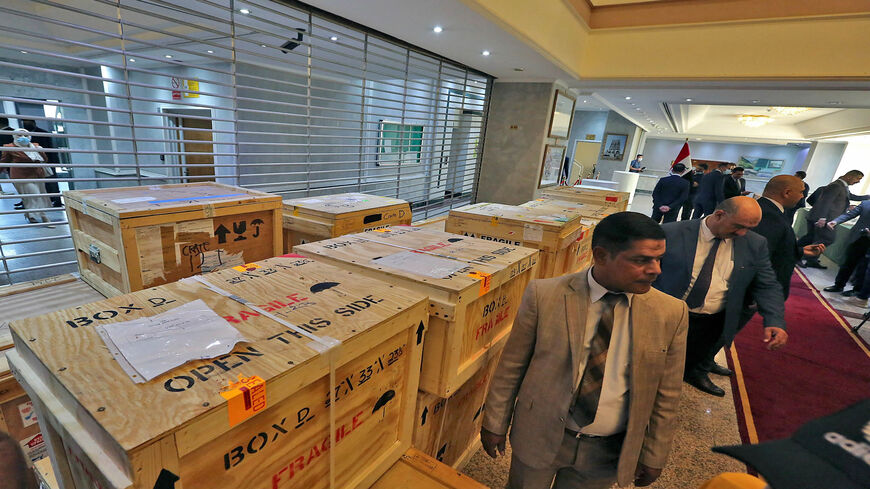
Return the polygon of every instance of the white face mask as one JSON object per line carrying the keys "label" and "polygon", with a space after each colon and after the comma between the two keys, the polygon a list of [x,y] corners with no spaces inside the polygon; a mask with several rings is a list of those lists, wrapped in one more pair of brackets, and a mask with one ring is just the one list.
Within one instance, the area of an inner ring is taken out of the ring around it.
{"label": "white face mask", "polygon": [[15,139],[16,146],[17,145],[22,147],[26,147],[30,145],[31,140],[29,136],[17,136]]}

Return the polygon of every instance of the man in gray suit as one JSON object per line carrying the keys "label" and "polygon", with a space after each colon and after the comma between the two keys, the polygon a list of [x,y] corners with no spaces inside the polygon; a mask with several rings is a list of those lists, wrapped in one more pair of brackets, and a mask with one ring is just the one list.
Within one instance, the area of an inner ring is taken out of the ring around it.
{"label": "man in gray suit", "polygon": [[[846,259],[840,267],[833,286],[827,287],[823,290],[830,292],[841,292],[847,296],[855,296],[859,291],[864,280],[864,267],[860,267],[859,263],[863,262],[870,245],[870,200],[864,200],[861,204],[839,216],[826,225],[832,230],[837,226],[857,217],[858,220],[851,229],[848,239],[849,244],[846,253]],[[855,287],[850,291],[842,292],[857,266],[858,272],[854,281]]]}
{"label": "man in gray suit", "polygon": [[[818,190],[814,201],[810,202],[812,206],[807,216],[807,233],[798,241],[798,245],[802,247],[811,244],[822,244],[829,245],[834,242],[836,232],[831,228],[827,227],[827,223],[845,212],[849,205],[851,200],[858,201],[868,200],[870,195],[855,195],[850,192],[848,187],[860,182],[864,175],[860,170],[851,170],[830,184]],[[803,266],[823,269],[828,268],[819,262],[817,258],[807,258]]]}
{"label": "man in gray suit", "polygon": [[686,365],[684,381],[702,391],[717,396],[724,396],[724,391],[711,381],[708,374],[731,375],[731,370],[713,363],[713,358],[721,342],[729,345],[736,334],[740,317],[745,305],[754,301],[764,319],[764,341],[769,349],[778,349],[786,343],[788,336],[785,330],[783,291],[772,270],[765,238],[749,230],[759,224],[763,215],[759,204],[751,197],[740,196],[725,200],[705,219],[668,223],[662,226],[666,234],[667,250],[661,262],[662,271],[654,285],[659,290],[686,302],[689,309],[689,324]]}
{"label": "man in gray suit", "polygon": [[688,322],[686,305],[650,287],[660,272],[659,261],[665,250],[664,233],[656,222],[639,213],[623,212],[608,216],[595,227],[592,240],[594,267],[577,273],[549,279],[532,281],[526,290],[486,400],[480,440],[491,458],[503,453],[510,420],[513,453],[508,486],[512,489],[538,489],[609,488],[612,484],[646,486],[658,478],[666,461],[676,428]]}

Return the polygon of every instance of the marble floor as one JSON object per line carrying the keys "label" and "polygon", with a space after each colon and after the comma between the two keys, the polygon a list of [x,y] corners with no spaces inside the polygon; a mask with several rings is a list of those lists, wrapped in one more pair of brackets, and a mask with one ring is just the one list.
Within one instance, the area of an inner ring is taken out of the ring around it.
{"label": "marble floor", "polygon": [[[730,383],[720,377],[712,380],[726,390],[725,398],[719,398],[704,394],[689,386],[684,386],[680,410],[680,423],[668,464],[659,480],[650,487],[664,489],[697,489],[705,481],[721,472],[746,472],[746,466],[731,458],[713,453],[710,448],[714,446],[740,443],[735,405]],[[491,488],[501,488],[505,486],[509,467],[509,456],[492,459],[480,449],[462,471]],[[823,292],[823,296],[855,326],[860,322],[860,316],[867,310],[839,294]],[[820,290],[832,283],[838,267],[824,257],[823,262],[829,269],[802,269],[814,286]],[[650,215],[652,206],[650,194],[636,194],[629,210]],[[865,341],[870,341],[870,323],[861,328],[860,334]],[[717,361],[725,365],[724,352],[720,352]]]}

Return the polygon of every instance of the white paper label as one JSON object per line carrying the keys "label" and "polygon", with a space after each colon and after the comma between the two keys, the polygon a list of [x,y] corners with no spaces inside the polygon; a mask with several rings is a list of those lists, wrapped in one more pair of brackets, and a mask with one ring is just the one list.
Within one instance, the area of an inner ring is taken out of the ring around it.
{"label": "white paper label", "polygon": [[138,197],[119,199],[112,200],[112,202],[122,204],[142,202],[153,201],[151,200],[156,200],[156,197],[148,196],[144,196],[142,197]]}
{"label": "white paper label", "polygon": [[47,447],[44,441],[42,433],[37,433],[37,434],[20,441],[20,445],[24,453],[28,466],[32,466],[33,463],[47,456]]}
{"label": "white paper label", "polygon": [[524,224],[523,237],[523,241],[527,241],[540,242],[543,240],[543,233],[544,231],[543,226],[539,225],[529,224]]}
{"label": "white paper label", "polygon": [[435,278],[446,278],[461,269],[466,267],[467,263],[410,251],[405,251],[372,260],[372,263],[377,266],[387,267],[430,277]]}
{"label": "white paper label", "polygon": [[22,420],[22,426],[27,427],[35,424],[38,422],[36,413],[33,407],[32,401],[28,401],[20,404],[17,407]]}

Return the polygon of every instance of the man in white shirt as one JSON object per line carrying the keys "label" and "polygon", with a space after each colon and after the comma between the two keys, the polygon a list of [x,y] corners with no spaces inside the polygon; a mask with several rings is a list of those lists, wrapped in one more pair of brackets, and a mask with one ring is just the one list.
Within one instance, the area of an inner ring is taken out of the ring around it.
{"label": "man in white shirt", "polygon": [[664,252],[664,232],[651,218],[631,211],[609,215],[596,226],[592,240],[594,266],[590,269],[556,278],[532,281],[525,292],[513,328],[492,381],[485,405],[481,442],[490,457],[503,452],[509,425],[513,452],[508,486],[512,489],[584,489],[609,488],[612,484],[646,486],[656,480],[665,464],[676,427],[688,321],[686,304],[650,288],[660,271],[659,261]]}
{"label": "man in white shirt", "polygon": [[653,286],[667,294],[685,301],[689,308],[689,326],[685,378],[686,382],[704,392],[717,396],[724,396],[724,391],[711,381],[708,374],[730,375],[731,371],[710,361],[722,343],[730,344],[736,334],[740,317],[745,305],[754,301],[764,319],[764,341],[769,349],[778,349],[788,340],[785,329],[783,292],[772,269],[765,239],[749,230],[759,224],[762,214],[758,203],[750,197],[739,196],[725,200],[716,207],[715,211],[704,219],[669,223],[662,226],[667,239],[667,251],[662,260],[662,272]]}

